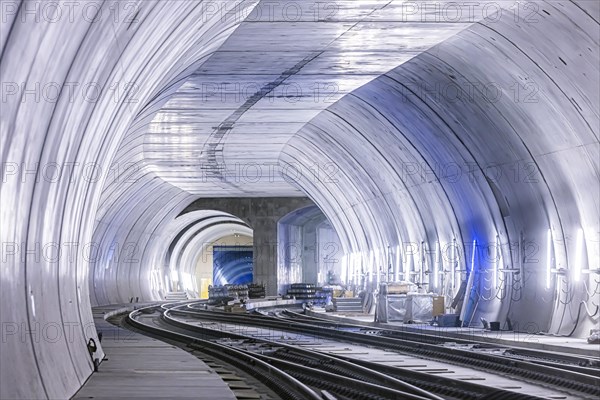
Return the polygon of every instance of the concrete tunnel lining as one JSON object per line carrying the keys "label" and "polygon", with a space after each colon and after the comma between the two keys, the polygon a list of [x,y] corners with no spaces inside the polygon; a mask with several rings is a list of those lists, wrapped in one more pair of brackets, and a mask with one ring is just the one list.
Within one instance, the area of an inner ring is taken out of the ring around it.
{"label": "concrete tunnel lining", "polygon": [[[598,46],[600,5],[594,1],[535,1],[540,11],[536,23],[516,22],[508,12],[497,21],[482,21],[454,26],[410,57],[401,54],[369,64],[369,79],[352,81],[332,105],[277,111],[285,122],[271,132],[281,137],[276,147],[244,160],[250,162],[264,158],[281,165],[292,164],[309,168],[315,162],[339,166],[334,180],[294,179],[292,186],[284,178],[273,185],[281,194],[308,195],[323,211],[338,234],[346,254],[376,252],[408,242],[424,243],[432,249],[436,242],[493,243],[500,237],[503,263],[526,273],[528,278],[510,273],[505,284],[510,295],[526,294],[519,303],[494,297],[481,305],[483,315],[533,323],[541,330],[565,335],[575,323],[579,336],[598,324],[597,305],[597,276],[584,275],[578,284],[553,273],[551,290],[544,288],[546,264],[569,271],[574,263],[576,230],[584,230],[587,269],[599,269],[599,141]],[[0,304],[3,326],[17,329],[2,346],[1,398],[67,398],[86,381],[93,368],[85,347],[88,337],[97,338],[89,305],[122,301],[130,291],[140,292],[140,299],[154,300],[159,296],[143,278],[158,259],[157,244],[164,235],[177,235],[177,216],[201,195],[210,194],[210,183],[190,192],[199,172],[160,160],[145,160],[151,135],[166,135],[149,127],[159,111],[168,122],[168,99],[183,102],[187,94],[176,90],[216,56],[222,46],[241,46],[241,41],[229,41],[243,20],[215,17],[194,2],[136,1],[140,11],[138,25],[107,19],[94,23],[83,18],[55,23],[23,17],[25,3],[19,2],[14,13],[3,7],[1,76],[3,82],[47,83],[94,82],[108,88],[113,82],[141,82],[135,104],[106,91],[93,102],[73,101],[64,90],[55,102],[33,101],[23,93],[3,102],[1,133],[3,165],[26,166],[75,163],[97,165],[107,172],[114,161],[140,166],[96,181],[79,175],[73,180],[35,179],[37,172],[15,179],[6,168],[3,174],[1,202],[3,255]],[[103,249],[111,243],[137,243],[148,250],[134,267],[92,271],[89,255],[78,249],[73,257],[47,257],[40,252],[47,244],[96,243]],[[495,84],[507,94],[516,83],[520,97],[486,101],[485,92],[475,91],[479,101],[449,98],[434,90],[414,92],[414,88],[435,85]],[[366,28],[384,15],[395,16],[383,2],[354,6],[340,2],[340,22]],[[502,210],[493,189],[482,174],[489,165],[507,167],[533,165],[536,181],[527,181],[527,169],[516,183],[505,174],[493,182],[506,201]],[[431,167],[450,164],[473,165],[480,178],[451,181],[439,171],[425,175],[402,172],[407,165]],[[224,144],[225,162],[235,162],[248,139],[234,127]],[[350,39],[342,38],[333,52],[303,67],[319,72],[328,61],[353,49]],[[522,264],[522,254],[506,244],[525,241],[539,244],[540,261]],[[56,323],[66,328],[58,341],[36,340],[31,331],[40,333]],[[248,127],[262,115],[275,116],[258,103],[247,111]],[[547,229],[552,229],[552,260],[544,260]],[[100,287],[90,294],[89,277],[96,272]],[[538,102],[526,103],[533,82],[538,91]],[[380,54],[395,45],[380,37]],[[242,1],[238,7],[250,10],[258,1]],[[289,22],[275,20],[282,30],[294,28]],[[494,265],[482,262],[482,272],[487,274]],[[238,190],[225,185],[219,188],[232,195]],[[347,68],[349,72],[360,68],[360,59]],[[406,263],[410,270],[420,261],[413,258]],[[299,123],[286,128],[285,116]],[[270,190],[268,184],[252,195]],[[361,37],[358,29],[347,34]]]}

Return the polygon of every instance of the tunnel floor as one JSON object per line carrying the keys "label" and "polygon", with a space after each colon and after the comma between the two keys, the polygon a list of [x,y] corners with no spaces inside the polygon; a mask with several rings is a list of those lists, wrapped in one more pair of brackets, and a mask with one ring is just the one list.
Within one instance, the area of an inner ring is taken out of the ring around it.
{"label": "tunnel floor", "polygon": [[235,400],[236,396],[227,383],[208,365],[184,350],[167,343],[115,326],[104,319],[105,313],[110,312],[123,307],[118,305],[109,307],[94,307],[94,319],[98,332],[103,332],[102,347],[106,355],[105,360],[100,364],[98,372],[92,374],[86,383],[72,398],[73,400],[88,399],[115,399],[119,398],[136,399],[158,399],[181,398],[215,400]]}
{"label": "tunnel floor", "polygon": [[557,352],[563,352],[597,358],[600,354],[600,345],[590,344],[583,338],[555,336],[530,333],[526,331],[510,331],[506,330],[492,331],[481,328],[467,327],[438,327],[425,324],[406,324],[399,322],[373,323],[373,315],[363,314],[348,314],[337,312],[327,312],[316,310],[307,312],[308,314],[336,321],[371,326],[398,328],[414,331],[419,331],[429,333],[439,333],[440,335],[466,339],[476,340],[484,342]]}

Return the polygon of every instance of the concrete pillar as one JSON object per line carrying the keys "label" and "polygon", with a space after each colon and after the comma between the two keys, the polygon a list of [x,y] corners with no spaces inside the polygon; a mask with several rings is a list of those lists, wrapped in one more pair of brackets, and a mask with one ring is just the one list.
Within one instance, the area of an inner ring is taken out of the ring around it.
{"label": "concrete pillar", "polygon": [[253,242],[254,272],[253,278],[254,282],[265,284],[267,295],[273,295],[277,294],[278,273],[277,262],[278,247],[277,224],[278,218],[274,217],[260,217],[258,218],[252,218],[249,222],[254,230]]}
{"label": "concrete pillar", "polygon": [[197,210],[216,210],[229,213],[245,221],[253,230],[254,274],[254,282],[265,284],[267,296],[277,295],[278,275],[278,252],[279,246],[277,232],[277,223],[284,216],[297,209],[315,204],[311,200],[305,197],[264,197],[262,198],[204,198],[196,200],[182,211],[180,215]]}

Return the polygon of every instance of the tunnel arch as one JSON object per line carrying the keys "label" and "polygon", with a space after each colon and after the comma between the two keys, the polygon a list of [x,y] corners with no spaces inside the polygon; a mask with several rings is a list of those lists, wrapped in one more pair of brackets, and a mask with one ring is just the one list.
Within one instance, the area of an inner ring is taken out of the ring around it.
{"label": "tunnel arch", "polygon": [[[245,238],[252,238],[253,231],[252,228],[238,218],[229,214],[212,211],[207,211],[213,215],[209,218],[197,221],[193,229],[182,235],[175,238],[173,242],[177,245],[166,254],[169,271],[178,271],[180,283],[186,281],[182,277],[196,275],[196,267],[201,254],[208,246],[216,241],[232,234],[241,234]],[[189,295],[197,296],[200,290],[196,281],[180,289],[187,291]]]}
{"label": "tunnel arch", "polygon": [[[277,241],[279,245],[277,266],[278,272],[278,293],[285,294],[292,283],[306,283],[318,285],[327,285],[326,273],[330,272],[336,274],[339,281],[341,275],[343,250],[338,235],[318,206],[310,205],[293,210],[282,217],[277,221]],[[342,283],[338,281],[334,283]]]}
{"label": "tunnel arch", "polygon": [[[293,180],[325,213],[339,235],[345,251],[361,264],[382,258],[381,250],[396,244],[395,257],[405,259],[406,267],[414,272],[421,257],[403,250],[402,244],[460,243],[461,261],[444,260],[444,268],[468,269],[468,246],[475,236],[481,244],[501,242],[506,302],[484,301],[478,312],[500,319],[506,316],[552,334],[581,334],[598,322],[597,283],[599,228],[598,184],[600,149],[598,142],[598,34],[600,7],[597,1],[535,1],[545,11],[536,23],[514,22],[509,12],[497,21],[481,21],[440,35],[460,33],[416,57],[402,56],[383,60],[372,76],[393,69],[372,82],[370,76],[359,81],[365,85],[326,109],[304,109],[300,125],[283,133],[293,136],[275,157],[282,164],[309,167],[315,162],[341,166],[333,182],[315,179]],[[11,363],[2,367],[0,398],[70,398],[94,369],[86,349],[87,338],[97,338],[89,305],[120,301],[133,291],[148,300],[158,296],[147,282],[145,264],[155,262],[163,229],[198,197],[158,178],[154,165],[144,162],[144,142],[148,125],[181,85],[226,41],[240,21],[211,17],[195,2],[143,1],[140,5],[139,24],[108,20],[98,23],[79,18],[71,23],[28,20],[19,1],[17,13],[1,15],[2,82],[30,84],[54,82],[67,89],[67,83],[95,83],[107,87],[116,82],[139,84],[134,103],[105,91],[96,99],[73,98],[65,89],[55,102],[37,102],[22,93],[3,103],[0,143],[4,165],[1,204],[3,252],[1,303],[2,319],[18,329],[1,351]],[[132,244],[145,249],[131,266],[106,270],[112,244]],[[53,323],[76,327],[73,336],[51,343],[36,340],[27,333]],[[474,166],[478,176],[453,182],[444,172],[422,173],[426,170],[451,164]],[[35,165],[83,166],[57,182],[44,178]],[[583,231],[586,273],[576,282],[570,272],[576,260],[578,230]],[[110,171],[112,161],[133,166],[116,175],[131,178],[131,182],[102,176],[92,180],[86,167]],[[457,99],[434,87],[437,82],[441,88],[472,88],[476,101]],[[483,174],[496,165],[509,169],[491,184]],[[56,259],[42,253],[59,245],[70,255]],[[485,282],[494,265],[484,259],[478,281]],[[506,96],[490,101],[488,88],[500,88]],[[94,244],[103,256],[97,259],[88,254]],[[537,87],[538,103],[525,103]],[[257,1],[243,1],[238,7],[250,9]],[[432,266],[436,258],[429,253],[425,261]],[[544,288],[548,267],[551,289]],[[445,143],[439,148],[428,148],[427,143]],[[90,275],[99,284],[90,289]],[[359,254],[372,251],[369,261]],[[83,244],[80,250],[68,243]]]}
{"label": "tunnel arch", "polygon": [[[567,67],[578,59],[586,76],[597,76],[597,41],[589,33],[598,31],[597,20],[573,4],[546,3],[549,13],[536,24],[514,25],[507,15],[494,23],[478,22],[437,46],[359,88],[316,116],[290,140],[280,156],[281,163],[300,163],[303,167],[315,163],[340,165],[337,182],[303,181],[298,184],[323,210],[339,231],[348,252],[362,252],[407,240],[433,248],[435,242],[456,239],[462,244],[462,276],[469,268],[469,243],[478,240],[477,282],[483,285],[496,266],[481,252],[500,239],[506,292],[478,305],[480,314],[497,321],[507,317],[537,330],[559,334],[586,331],[599,321],[592,274],[583,281],[587,291],[577,291],[570,275],[574,261],[575,232],[590,223],[597,228],[587,228],[590,243],[597,242],[598,203],[590,194],[598,191],[598,94],[582,89],[581,70]],[[560,41],[555,44],[562,60],[548,60],[543,57],[548,30],[559,25],[574,33],[589,52],[584,53]],[[527,103],[528,94],[515,98],[510,89],[516,84],[527,88],[532,81],[540,96]],[[459,177],[444,174],[443,167],[452,165],[461,168]],[[484,88],[493,86],[504,95],[490,99]],[[448,95],[444,88],[457,87],[463,98]],[[351,239],[356,232],[362,232],[372,241]],[[522,254],[527,243],[534,246],[535,254]],[[595,189],[589,192],[577,183],[586,181]],[[546,254],[548,232],[552,232],[548,260]],[[488,175],[497,170],[503,173],[492,181]],[[550,276],[550,286],[545,288],[546,275]],[[577,311],[585,306],[586,314]]]}
{"label": "tunnel arch", "polygon": [[[94,84],[107,89],[114,83],[133,83],[138,85],[135,102],[106,90],[94,99],[82,98],[82,93],[63,90],[55,101],[37,101],[32,97],[13,97],[2,105],[2,160],[30,170],[51,164],[88,166],[106,171],[126,130],[144,107],[196,69],[196,63],[214,51],[240,21],[207,15],[195,2],[180,2],[177,8],[166,2],[151,1],[140,3],[139,23],[132,26],[123,20],[105,19],[96,23],[79,15],[70,24],[66,18],[58,22],[26,17],[25,2],[18,2],[15,13],[8,13],[3,6],[1,74],[3,82],[20,82],[27,90],[51,81],[64,89],[68,83]],[[98,340],[93,326],[88,285],[89,249],[104,178],[91,179],[80,169],[55,183],[48,179],[22,178],[2,179],[2,222],[13,229],[1,231],[3,243],[23,244],[23,253],[11,255],[2,269],[2,321],[19,321],[19,332],[26,338],[2,345],[3,358],[11,360],[10,368],[2,367],[1,398],[69,398],[83,383],[94,369],[86,348],[88,337]],[[52,323],[70,324],[76,328],[68,339],[65,334],[55,342],[37,341],[27,333]],[[81,243],[81,251],[71,246],[72,256],[54,258],[40,256],[41,248],[51,243]],[[240,2],[241,9],[255,6],[255,1]],[[97,9],[109,14],[107,2]],[[198,21],[204,22],[198,30]]]}

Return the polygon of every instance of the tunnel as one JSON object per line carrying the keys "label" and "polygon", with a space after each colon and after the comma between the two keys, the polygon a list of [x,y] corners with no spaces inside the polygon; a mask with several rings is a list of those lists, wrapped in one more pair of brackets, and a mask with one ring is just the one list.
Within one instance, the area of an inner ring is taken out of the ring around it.
{"label": "tunnel", "polygon": [[355,1],[200,1],[190,0],[76,1],[2,0],[0,38],[2,183],[0,195],[2,236],[1,305],[2,336],[1,399],[52,399],[73,397],[95,371],[88,349],[90,338],[98,344],[97,358],[105,356],[94,321],[93,307],[165,301],[172,293],[185,293],[184,298],[202,298],[213,272],[198,273],[203,252],[227,236],[242,237],[252,253],[252,281],[265,284],[266,296],[284,295],[290,284],[305,282],[358,287],[371,294],[384,282],[406,281],[451,300],[462,292],[464,302],[461,318],[466,327],[483,321],[510,321],[513,331],[582,339],[599,327],[600,275],[600,56],[600,3],[594,0],[557,0],[456,2],[383,0]]}

